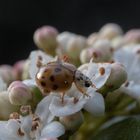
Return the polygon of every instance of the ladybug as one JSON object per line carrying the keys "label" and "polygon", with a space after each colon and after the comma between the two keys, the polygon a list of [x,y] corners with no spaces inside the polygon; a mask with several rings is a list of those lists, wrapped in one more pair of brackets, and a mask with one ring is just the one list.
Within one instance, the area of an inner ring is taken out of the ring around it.
{"label": "ladybug", "polygon": [[78,90],[85,96],[89,96],[86,92],[86,88],[91,87],[89,86],[94,86],[90,79],[77,69],[73,64],[68,63],[66,59],[62,61],[60,58],[57,58],[57,60],[52,62],[50,62],[46,64],[42,64],[42,57],[40,56],[38,57],[37,66],[39,69],[36,75],[36,82],[41,91],[46,94],[47,93],[52,92],[50,91],[59,92],[61,95],[61,100],[63,104],[65,92],[71,88],[73,82],[74,82]]}

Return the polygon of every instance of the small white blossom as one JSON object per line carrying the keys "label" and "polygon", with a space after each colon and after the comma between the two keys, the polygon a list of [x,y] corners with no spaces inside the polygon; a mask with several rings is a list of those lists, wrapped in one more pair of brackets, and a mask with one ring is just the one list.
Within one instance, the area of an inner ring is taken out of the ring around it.
{"label": "small white blossom", "polygon": [[128,76],[128,82],[125,84],[124,84],[122,88],[123,88],[124,93],[125,93],[132,97],[136,99],[139,99],[140,95],[139,91],[140,87],[140,45],[127,45],[129,46],[124,46],[124,47],[116,51],[114,55],[114,59],[117,61],[121,62],[126,68],[126,69]]}
{"label": "small white blossom", "polygon": [[[59,137],[65,133],[65,129],[63,125],[60,123],[56,121],[53,121],[54,117],[49,110],[49,108],[44,102],[44,100],[42,100],[38,105],[36,109],[35,114],[30,114],[25,117],[20,117],[20,119],[11,119],[7,121],[1,121],[0,124],[0,132],[1,140],[39,140],[44,139],[55,138]],[[48,102],[50,99],[51,98],[48,98]]]}

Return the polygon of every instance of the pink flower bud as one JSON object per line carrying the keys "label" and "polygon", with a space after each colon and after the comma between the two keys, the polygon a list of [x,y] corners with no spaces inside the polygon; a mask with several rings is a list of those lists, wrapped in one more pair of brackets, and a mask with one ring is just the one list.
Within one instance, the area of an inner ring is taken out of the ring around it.
{"label": "pink flower bud", "polygon": [[107,40],[99,40],[95,42],[92,46],[92,47],[87,48],[83,50],[82,51],[80,55],[80,59],[82,63],[86,63],[90,61],[91,57],[94,63],[95,62],[107,62],[111,61],[113,53],[113,48],[111,47],[111,43]]}
{"label": "pink flower bud", "polygon": [[125,44],[136,43],[140,43],[140,29],[133,29],[129,31],[125,34],[124,38],[124,42]]}
{"label": "pink flower bud", "polygon": [[8,85],[13,81],[17,78],[16,77],[14,73],[13,74],[13,70],[12,66],[8,65],[1,65],[0,68],[0,75],[5,83]]}
{"label": "pink flower bud", "polygon": [[22,79],[22,75],[25,62],[24,60],[19,60],[21,61],[16,62],[13,67],[13,73],[15,74],[16,78],[16,80],[21,80]]}
{"label": "pink flower bud", "polygon": [[92,33],[92,34],[88,36],[87,40],[87,44],[90,46],[94,44],[98,39],[99,38],[97,33]]}
{"label": "pink flower bud", "polygon": [[57,38],[59,44],[59,48],[57,50],[58,55],[62,56],[67,55],[69,58],[71,62],[75,64],[77,61],[79,64],[80,60],[80,53],[84,47],[85,48],[87,46],[86,39],[85,37],[71,33],[67,32],[62,32],[64,33],[59,34]]}
{"label": "pink flower bud", "polygon": [[35,32],[33,37],[34,41],[38,48],[42,49],[44,51],[49,54],[54,55],[55,55],[55,50],[57,46],[57,41],[56,39],[58,32],[54,27],[48,26],[45,26],[38,28]]}
{"label": "pink flower bud", "polygon": [[15,105],[24,105],[28,103],[32,98],[32,93],[31,93],[29,88],[24,84],[20,81],[15,81],[11,83],[8,89],[9,97],[10,102]]}
{"label": "pink flower bud", "polygon": [[120,26],[116,24],[112,23],[107,23],[109,24],[106,24],[101,28],[99,32],[100,38],[112,39],[117,36],[121,35],[123,32]]}

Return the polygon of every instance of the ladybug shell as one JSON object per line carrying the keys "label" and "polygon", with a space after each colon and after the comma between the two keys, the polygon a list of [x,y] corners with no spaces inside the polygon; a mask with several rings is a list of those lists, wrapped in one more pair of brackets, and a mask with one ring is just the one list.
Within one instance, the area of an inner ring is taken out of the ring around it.
{"label": "ladybug shell", "polygon": [[64,92],[70,88],[74,80],[74,69],[73,71],[70,69],[68,69],[72,67],[65,67],[68,65],[63,66],[62,64],[54,63],[50,63],[45,66],[41,67],[36,75],[36,81],[41,90],[43,90],[45,92],[55,91],[58,92]]}

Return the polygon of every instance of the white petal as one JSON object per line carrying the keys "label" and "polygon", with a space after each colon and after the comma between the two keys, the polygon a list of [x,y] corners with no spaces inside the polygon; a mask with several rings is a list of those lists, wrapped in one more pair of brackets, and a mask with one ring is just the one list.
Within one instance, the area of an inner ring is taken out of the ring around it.
{"label": "white petal", "polygon": [[136,53],[139,48],[139,46],[138,45],[134,46],[124,47],[115,52],[114,57],[115,60],[121,62],[126,68],[128,75],[128,80],[134,80],[136,82],[140,82],[140,73],[139,75],[140,69],[140,58],[138,54]]}
{"label": "white petal", "polygon": [[130,64],[132,64],[134,59],[134,56],[132,54],[132,47],[128,46],[130,47],[124,47],[116,51],[115,50],[114,57],[115,61],[122,63],[126,68],[127,69],[131,68],[130,67]]}
{"label": "white petal", "polygon": [[21,127],[25,132],[29,134],[31,130],[32,124],[32,116],[31,115],[27,115],[29,116],[21,117],[20,121],[21,119]]}
{"label": "white petal", "polygon": [[[93,83],[96,87],[97,88],[99,89],[100,88],[104,85],[110,75],[111,71],[111,64],[109,63],[94,63],[90,62],[89,65],[87,72],[87,73],[86,75],[91,79]],[[103,74],[100,73],[100,69],[103,68],[105,73]]]}
{"label": "white petal", "polygon": [[17,135],[18,129],[20,128],[20,124],[17,120],[13,119],[10,119],[8,122],[6,127],[8,128],[6,129],[10,129],[8,130],[12,133],[10,134]]}
{"label": "white petal", "polygon": [[62,103],[60,98],[58,97],[54,97],[49,107],[50,110],[53,115],[58,116],[65,116],[73,114],[79,111],[84,107],[82,106],[86,103],[86,99],[82,97],[80,98],[78,102],[74,103],[74,98],[65,97],[64,99],[64,103]]}
{"label": "white petal", "polygon": [[15,140],[13,136],[12,137],[11,132],[10,134],[7,128],[6,129],[7,123],[7,121],[0,121],[0,140]]}
{"label": "white petal", "polygon": [[53,122],[49,124],[44,127],[41,133],[41,138],[55,138],[59,137],[65,133],[65,129],[63,125],[60,123],[56,121]]}
{"label": "white petal", "polygon": [[8,134],[8,129],[6,128],[7,124],[7,121],[0,121],[0,137],[5,135]]}
{"label": "white petal", "polygon": [[130,84],[126,87],[121,87],[120,90],[124,92],[122,93],[124,93],[130,96],[135,99],[139,100],[140,98],[140,84],[135,83],[132,81],[128,83]]}
{"label": "white petal", "polygon": [[39,50],[40,51],[32,51],[29,57],[30,57],[30,61],[29,72],[31,78],[34,79],[35,79],[35,76],[38,70],[37,66],[36,66],[38,58],[38,56],[41,56],[43,59],[42,63],[46,64],[53,59],[52,58],[52,57]]}
{"label": "white petal", "polygon": [[20,128],[20,124],[15,120],[12,119],[6,122],[0,122],[0,140],[30,140],[28,136],[26,134],[22,136],[18,135],[18,129]]}
{"label": "white petal", "polygon": [[47,96],[43,99],[41,101],[37,106],[35,113],[35,114],[39,116],[42,122],[46,122],[47,123],[53,120],[54,116],[55,115],[52,115],[49,109],[49,106],[52,100],[53,96],[54,95],[51,95]]}
{"label": "white petal", "polygon": [[100,94],[95,92],[88,100],[86,104],[84,105],[84,109],[91,113],[92,114],[96,116],[100,116],[104,114],[105,110],[105,105],[103,96]]}

